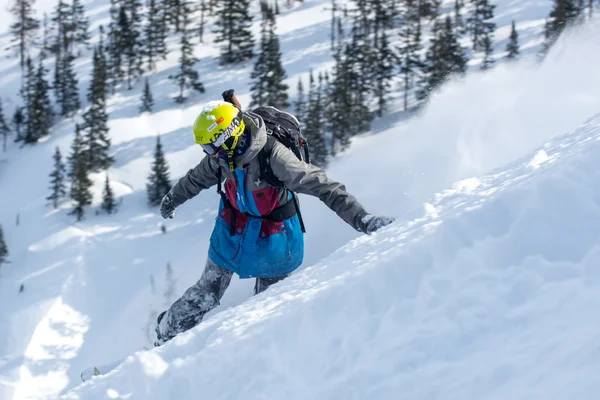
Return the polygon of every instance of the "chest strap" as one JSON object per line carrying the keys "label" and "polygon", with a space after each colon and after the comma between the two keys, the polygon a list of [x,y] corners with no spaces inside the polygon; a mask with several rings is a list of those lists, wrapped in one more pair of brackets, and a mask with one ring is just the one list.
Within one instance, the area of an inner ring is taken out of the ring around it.
{"label": "chest strap", "polygon": [[[255,216],[247,213],[247,215],[252,218],[259,218],[277,222],[282,222],[297,215],[300,217],[297,197],[295,193],[292,192],[292,200],[276,208],[270,213],[264,216]],[[230,236],[235,236],[236,211],[240,211],[235,209],[227,197],[226,193],[222,189],[222,171],[219,167],[218,174],[218,178],[217,191],[221,198],[225,208],[229,208],[231,212]],[[302,231],[305,232],[301,218],[300,220]]]}

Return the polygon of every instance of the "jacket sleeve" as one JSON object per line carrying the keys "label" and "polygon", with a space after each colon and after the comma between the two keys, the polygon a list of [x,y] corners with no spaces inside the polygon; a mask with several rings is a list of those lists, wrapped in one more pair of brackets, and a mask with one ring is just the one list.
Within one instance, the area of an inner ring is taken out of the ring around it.
{"label": "jacket sleeve", "polygon": [[179,180],[172,189],[174,200],[178,206],[179,205],[192,198],[198,194],[203,190],[210,188],[218,183],[218,163],[209,157],[205,156],[199,164],[194,168],[188,171],[186,175]]}
{"label": "jacket sleeve", "polygon": [[361,204],[348,192],[343,184],[332,180],[327,177],[325,171],[318,167],[301,161],[288,149],[277,142],[273,148],[270,160],[272,170],[275,176],[281,180],[287,188],[293,191],[317,197],[346,222],[350,224],[353,228],[358,229],[356,223],[357,216],[366,212]]}

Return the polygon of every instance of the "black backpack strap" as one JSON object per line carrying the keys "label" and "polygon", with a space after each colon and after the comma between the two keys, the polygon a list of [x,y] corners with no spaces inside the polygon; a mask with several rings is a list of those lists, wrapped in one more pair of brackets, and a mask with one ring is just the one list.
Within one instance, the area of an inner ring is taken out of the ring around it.
{"label": "black backpack strap", "polygon": [[[260,172],[260,179],[265,181],[270,185],[274,187],[286,187],[274,174],[271,167],[270,160],[271,154],[276,141],[273,137],[269,136],[267,138],[267,142],[261,151],[259,152],[258,157]],[[305,226],[302,217],[297,197],[295,193],[287,188],[285,189],[292,194],[292,201],[299,219],[300,226],[303,233],[306,233]]]}
{"label": "black backpack strap", "polygon": [[270,159],[274,145],[277,140],[270,136],[267,136],[267,142],[261,150],[258,155],[259,166],[260,170],[260,179],[266,181],[270,185],[276,187],[284,187],[284,185],[274,174],[271,167],[270,163]]}
{"label": "black backpack strap", "polygon": [[235,211],[233,208],[226,195],[222,190],[222,170],[220,166],[217,173],[218,180],[217,189],[217,193],[220,195],[224,205],[224,208],[230,208],[231,213],[230,235],[233,236],[235,235]]}

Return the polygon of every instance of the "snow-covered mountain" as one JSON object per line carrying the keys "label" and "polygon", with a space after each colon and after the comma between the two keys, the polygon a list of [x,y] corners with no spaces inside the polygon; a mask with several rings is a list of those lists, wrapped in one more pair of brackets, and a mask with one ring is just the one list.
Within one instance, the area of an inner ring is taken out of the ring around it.
{"label": "snow-covered mountain", "polygon": [[[597,367],[594,306],[599,273],[594,265],[597,220],[594,169],[600,125],[598,116],[564,137],[600,111],[600,50],[598,19],[561,39],[541,66],[527,59],[510,66],[502,64],[485,73],[472,72],[464,80],[448,83],[419,117],[392,111],[374,123],[373,133],[356,139],[349,151],[332,161],[327,174],[345,184],[372,213],[398,216],[398,223],[370,238],[357,234],[316,199],[301,197],[307,230],[305,264],[294,276],[251,299],[253,281],[234,280],[220,305],[200,326],[161,348],[136,354],[115,372],[68,393],[67,398],[198,398],[198,391],[210,398],[593,398]],[[149,345],[147,334],[150,319],[167,306],[166,265],[171,264],[176,282],[170,302],[198,278],[204,265],[219,196],[207,191],[181,207],[163,235],[158,211],[147,206],[145,186],[157,133],[161,135],[173,179],[177,179],[204,157],[188,130],[202,105],[233,86],[247,104],[250,62],[236,68],[218,67],[216,47],[210,43],[197,47],[200,76],[208,91],[179,107],[170,99],[178,89],[167,78],[177,63],[176,38],[172,37],[173,52],[151,79],[157,111],[140,117],[137,112],[142,84],[109,98],[111,139],[117,162],[108,174],[122,204],[115,216],[95,215],[104,176],[98,174],[94,206],[83,222],[75,223],[67,204],[55,212],[45,200],[55,146],[67,153],[73,137],[73,120],[61,121],[47,140],[25,150],[13,146],[0,157],[0,220],[9,246],[11,263],[0,268],[0,399],[54,398],[77,386],[82,369],[116,360]],[[328,0],[309,0],[281,13],[277,20],[289,85],[294,89],[299,75],[330,66]],[[533,55],[542,40],[541,31],[552,2],[548,0],[497,0],[495,51],[502,56],[512,19],[516,19],[524,52]],[[16,103],[20,77],[17,59],[0,59],[0,95],[9,115]],[[94,32],[108,20],[109,1],[87,1]],[[82,94],[89,83],[90,60],[82,56],[77,67]],[[0,14],[0,48],[7,47],[10,15]],[[39,11],[51,11],[55,2],[38,1]],[[444,10],[451,13],[453,1],[444,1]]]}

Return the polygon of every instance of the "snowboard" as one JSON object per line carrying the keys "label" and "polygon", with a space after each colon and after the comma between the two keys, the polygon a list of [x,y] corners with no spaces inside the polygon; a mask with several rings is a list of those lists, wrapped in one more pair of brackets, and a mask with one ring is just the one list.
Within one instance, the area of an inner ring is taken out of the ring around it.
{"label": "snowboard", "polygon": [[85,382],[89,380],[95,376],[103,375],[113,370],[124,361],[128,357],[126,357],[116,361],[107,364],[96,366],[91,367],[83,371],[80,376],[83,382]]}

